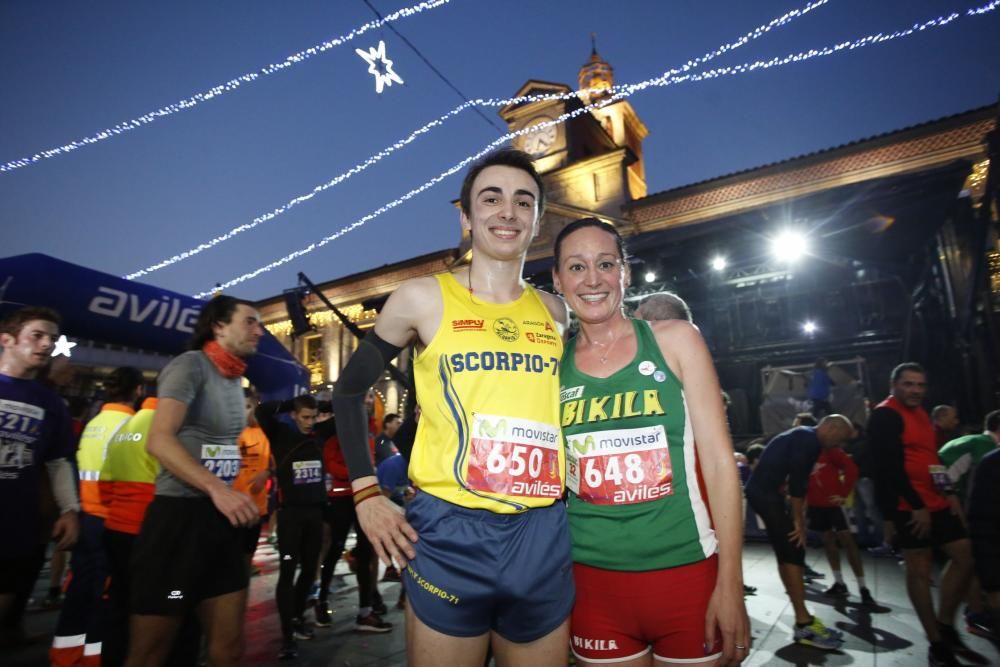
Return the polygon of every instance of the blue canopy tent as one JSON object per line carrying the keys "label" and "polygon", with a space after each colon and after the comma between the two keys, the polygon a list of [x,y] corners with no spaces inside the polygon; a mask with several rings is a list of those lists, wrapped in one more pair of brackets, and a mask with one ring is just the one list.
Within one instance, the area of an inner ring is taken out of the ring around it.
{"label": "blue canopy tent", "polygon": [[[0,317],[25,305],[41,305],[55,309],[63,319],[62,332],[73,338],[89,339],[113,345],[125,346],[167,355],[176,355],[184,350],[203,302],[186,295],[127,280],[40,254],[32,253],[0,259]],[[281,344],[274,336],[265,330],[256,354],[248,360],[246,376],[266,400],[289,398],[309,389],[309,373]]]}

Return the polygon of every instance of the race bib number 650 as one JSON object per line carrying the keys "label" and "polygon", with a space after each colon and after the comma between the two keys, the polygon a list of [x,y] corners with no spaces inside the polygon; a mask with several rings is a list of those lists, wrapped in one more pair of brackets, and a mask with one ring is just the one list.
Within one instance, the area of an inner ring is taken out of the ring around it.
{"label": "race bib number 650", "polygon": [[555,425],[515,418],[480,414],[476,413],[473,419],[467,478],[469,488],[500,495],[528,497],[557,498],[562,495],[563,485],[559,463],[560,431]]}
{"label": "race bib number 650", "polygon": [[645,502],[672,495],[672,468],[665,431],[662,425],[650,427],[592,432],[567,436],[567,486],[583,500],[596,504],[617,505]]}
{"label": "race bib number 650", "polygon": [[235,445],[217,445],[203,444],[201,450],[201,461],[203,466],[228,485],[232,485],[240,470],[241,458],[239,447]]}

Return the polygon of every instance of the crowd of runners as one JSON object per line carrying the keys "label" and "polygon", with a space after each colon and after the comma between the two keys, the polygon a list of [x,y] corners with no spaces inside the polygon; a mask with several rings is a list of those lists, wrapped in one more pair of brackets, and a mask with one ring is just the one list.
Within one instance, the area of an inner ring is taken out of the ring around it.
{"label": "crowd of runners", "polygon": [[[554,241],[553,294],[533,288],[521,274],[545,204],[545,188],[528,155],[508,149],[486,156],[466,173],[460,195],[461,223],[472,239],[472,262],[457,271],[406,281],[391,295],[342,372],[328,402],[308,395],[261,404],[241,378],[264,330],[254,304],[223,295],[204,304],[190,348],[161,370],[153,396],[136,369],[119,368],[107,378],[103,407],[76,438],[65,405],[43,379],[59,326],[59,314],[41,307],[25,307],[5,319],[0,336],[0,516],[6,532],[0,551],[0,618],[5,648],[21,642],[21,616],[52,539],[59,550],[72,549],[70,578],[49,656],[53,665],[236,665],[242,657],[248,586],[264,517],[276,522],[279,574],[275,594],[283,638],[276,658],[295,660],[301,643],[331,624],[328,596],[333,572],[351,530],[358,536],[351,563],[358,579],[357,631],[392,632],[377,585],[380,559],[402,583],[409,665],[566,665],[739,664],[752,649],[741,562],[746,499],[766,528],[795,617],[794,642],[835,651],[843,641],[804,606],[804,548],[808,528],[820,533],[836,580],[828,595],[850,594],[839,570],[843,547],[864,604],[875,606],[845,511],[859,472],[842,448],[859,437],[859,426],[839,414],[826,414],[777,436],[745,461],[734,457],[720,385],[706,343],[676,296],[630,317],[623,300],[631,278],[625,243],[614,227],[592,217],[566,224]],[[992,633],[989,610],[1000,607],[1000,503],[997,499],[999,412],[988,416],[984,433],[938,448],[930,418],[921,406],[928,382],[921,366],[908,362],[892,371],[890,396],[874,409],[864,429],[875,467],[876,504],[905,562],[907,590],[928,638],[930,665],[957,665],[956,652],[973,660],[954,623],[964,601],[976,627]],[[411,347],[419,416],[374,418],[371,388],[403,349]],[[930,582],[935,547],[949,559],[933,603]],[[813,403],[820,414],[831,408],[818,393]],[[579,327],[569,339],[570,309]]]}

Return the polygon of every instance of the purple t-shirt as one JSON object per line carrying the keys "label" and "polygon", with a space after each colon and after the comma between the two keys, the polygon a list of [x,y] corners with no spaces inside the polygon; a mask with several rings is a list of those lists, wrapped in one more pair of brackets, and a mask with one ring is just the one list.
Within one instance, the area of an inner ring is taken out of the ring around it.
{"label": "purple t-shirt", "polygon": [[38,381],[14,378],[0,373],[0,524],[3,528],[4,537],[0,542],[0,559],[28,555],[41,541],[40,490],[40,475],[44,474],[43,463],[59,458],[71,458],[74,453],[74,444],[69,416],[62,400],[54,391]]}

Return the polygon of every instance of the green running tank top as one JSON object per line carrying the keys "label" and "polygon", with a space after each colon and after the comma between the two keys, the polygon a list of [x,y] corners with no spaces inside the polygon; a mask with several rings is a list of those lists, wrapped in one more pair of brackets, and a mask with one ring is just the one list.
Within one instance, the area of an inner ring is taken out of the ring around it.
{"label": "green running tank top", "polygon": [[717,551],[717,542],[698,479],[694,442],[682,385],[665,362],[648,322],[632,319],[637,341],[636,357],[609,378],[596,378],[580,372],[575,365],[575,339],[568,343],[560,369],[561,424],[566,445],[568,502],[573,561],[600,568],[624,571],[642,571],[674,567],[706,559]]}

